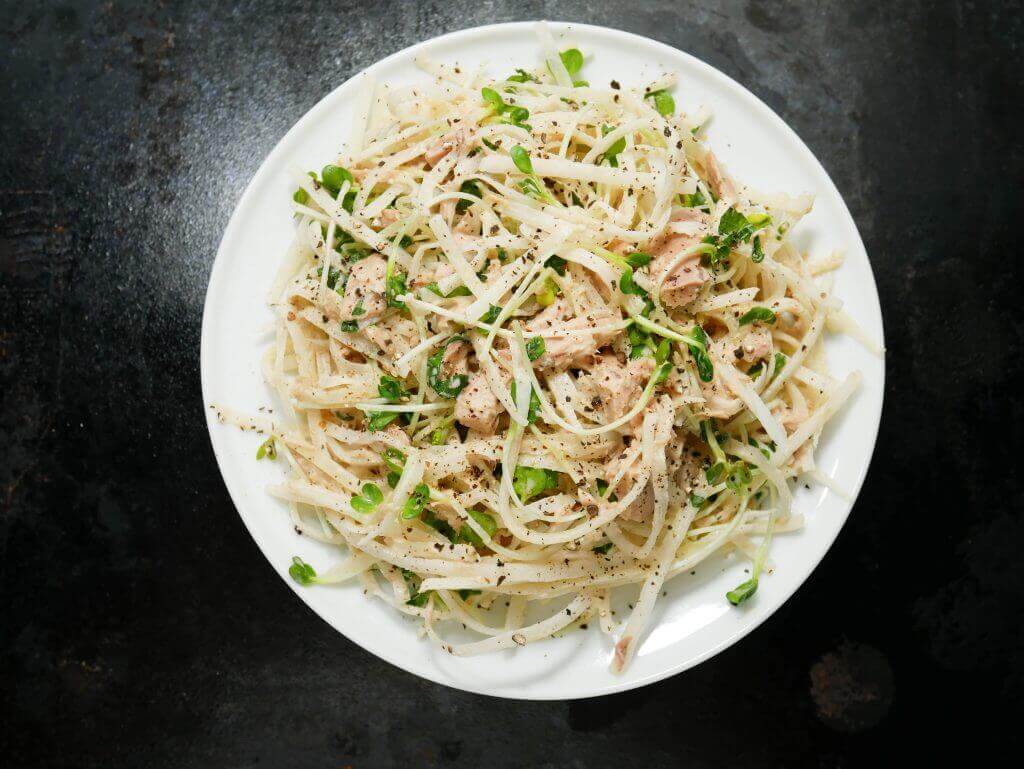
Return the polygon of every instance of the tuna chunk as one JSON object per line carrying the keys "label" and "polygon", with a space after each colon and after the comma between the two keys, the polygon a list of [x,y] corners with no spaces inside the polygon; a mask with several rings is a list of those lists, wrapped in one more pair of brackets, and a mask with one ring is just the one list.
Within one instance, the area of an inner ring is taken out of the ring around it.
{"label": "tuna chunk", "polygon": [[710,275],[700,264],[700,253],[695,253],[680,259],[681,253],[699,244],[699,238],[692,235],[674,234],[654,246],[651,250],[652,261],[649,268],[653,284],[661,283],[659,294],[662,304],[668,307],[680,307],[693,301]]}
{"label": "tuna chunk", "polygon": [[755,361],[766,357],[770,355],[773,349],[772,336],[769,329],[762,326],[758,326],[750,331],[744,338],[741,343],[740,348],[743,354],[743,359],[747,361]]}
{"label": "tuna chunk", "polygon": [[418,342],[418,332],[415,325],[412,321],[393,314],[382,319],[376,323],[363,328],[363,335],[380,348],[390,359],[396,359],[413,347]]}
{"label": "tuna chunk", "polygon": [[504,409],[500,402],[491,390],[484,373],[480,371],[472,377],[467,385],[457,397],[455,411],[455,419],[466,427],[483,434],[489,435],[494,433],[497,427],[498,417]]}
{"label": "tuna chunk", "polygon": [[428,147],[424,154],[425,159],[431,166],[435,166],[452,151],[460,151],[464,148],[467,136],[463,129],[459,129],[440,137]]}
{"label": "tuna chunk", "polygon": [[[606,418],[610,421],[618,419],[630,410],[639,398],[655,368],[655,360],[649,357],[632,360],[624,366],[614,355],[602,355],[579,384],[580,388],[592,397],[591,406],[603,407]],[[594,399],[595,394],[599,400]]]}
{"label": "tuna chunk", "polygon": [[[608,341],[608,334],[595,334],[589,331],[596,323],[597,319],[589,317],[571,317],[568,302],[563,298],[559,298],[532,319],[524,328],[526,332],[541,333],[545,338],[545,353],[535,362],[535,366],[543,370],[555,371],[564,370],[570,367],[589,364],[593,362],[597,349]],[[573,332],[549,335],[544,332]]]}
{"label": "tuna chunk", "polygon": [[717,160],[713,152],[708,151],[704,163],[708,184],[719,200],[733,201],[737,199],[737,192],[734,184]]}
{"label": "tuna chunk", "polygon": [[353,264],[344,291],[344,296],[337,310],[341,320],[352,320],[361,321],[380,316],[387,308],[385,278],[387,261],[378,254],[374,254]]}
{"label": "tuna chunk", "polygon": [[[654,497],[649,482],[644,489],[619,515],[626,520],[637,521],[643,520],[653,512],[654,506]],[[613,491],[620,500],[631,490],[641,474],[639,460],[635,459],[626,471]],[[623,462],[628,461],[626,451],[611,458],[607,465],[604,477],[606,481],[611,483],[620,470]]]}
{"label": "tuna chunk", "polygon": [[441,373],[443,378],[448,379],[456,375],[468,373],[468,357],[473,348],[469,342],[459,341],[447,346],[442,357],[441,364]]}

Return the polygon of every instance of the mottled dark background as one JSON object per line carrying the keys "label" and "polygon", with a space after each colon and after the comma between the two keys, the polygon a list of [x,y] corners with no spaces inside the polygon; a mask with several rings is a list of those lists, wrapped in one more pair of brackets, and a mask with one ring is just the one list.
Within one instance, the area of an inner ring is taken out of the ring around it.
{"label": "mottled dark background", "polygon": [[[1021,743],[1013,712],[1024,705],[1020,458],[1021,358],[1022,7],[1020,2],[724,2],[528,2],[289,3],[4,3],[0,16],[0,630],[0,763],[12,767],[604,767],[885,766],[906,753],[917,766]],[[202,302],[212,259],[230,213],[256,167],[288,127],[334,86],[385,54],[446,31],[492,22],[543,17],[584,21],[631,30],[689,51],[739,80],[776,110],[810,145],[844,194],[866,242],[881,292],[888,342],[886,407],[875,461],[854,513],[828,558],[795,597],[758,631],[708,663],[644,690],[590,701],[531,703],[491,700],[420,681],[353,646],[302,606],[267,566],[232,508],[210,450],[201,405],[198,360]]]}

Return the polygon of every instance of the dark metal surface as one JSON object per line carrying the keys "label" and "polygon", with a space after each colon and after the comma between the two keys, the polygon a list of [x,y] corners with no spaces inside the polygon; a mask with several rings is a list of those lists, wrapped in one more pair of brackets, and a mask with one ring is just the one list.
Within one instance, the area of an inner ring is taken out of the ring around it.
{"label": "dark metal surface", "polygon": [[[907,751],[917,765],[1021,742],[1011,718],[1024,690],[1022,567],[1020,241],[1022,18],[1020,2],[723,2],[552,2],[308,3],[5,3],[0,16],[0,592],[0,761],[10,767],[622,767],[879,766]],[[464,694],[415,679],[353,646],[303,607],[269,569],[230,504],[209,447],[199,394],[199,330],[206,279],[222,230],[248,179],[280,136],[325,93],[369,62],[441,32],[492,22],[542,17],[586,21],[637,32],[689,51],[736,78],[778,111],[810,145],[847,199],[871,255],[883,302],[888,345],[886,409],[873,468],[852,516],[828,558],[790,602],[750,637],[692,671],[633,693],[572,703],[521,703]]]}

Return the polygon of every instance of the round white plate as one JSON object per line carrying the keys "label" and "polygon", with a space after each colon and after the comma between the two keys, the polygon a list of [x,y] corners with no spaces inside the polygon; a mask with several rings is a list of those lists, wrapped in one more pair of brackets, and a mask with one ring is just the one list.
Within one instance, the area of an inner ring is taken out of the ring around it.
{"label": "round white plate", "polygon": [[[489,657],[453,658],[417,636],[417,626],[378,600],[367,599],[357,585],[298,587],[286,574],[293,554],[324,570],[343,554],[295,534],[284,506],[266,494],[264,486],[277,481],[281,463],[255,462],[259,437],[216,422],[212,410],[206,409],[213,447],[231,497],[253,537],[273,567],[302,600],[341,633],[370,652],[414,674],[452,687],[497,696],[532,699],[560,699],[588,697],[637,687],[685,670],[736,642],[760,624],[792,594],[826,553],[846,518],[867,471],[877,433],[883,400],[884,362],[848,338],[831,337],[826,344],[830,362],[836,376],[859,368],[865,381],[851,404],[829,425],[818,453],[819,466],[851,497],[846,499],[822,488],[797,489],[795,509],[807,518],[804,531],[778,536],[771,547],[775,573],[762,579],[756,598],[738,610],[727,603],[724,593],[744,580],[748,562],[737,556],[721,556],[670,582],[657,605],[652,628],[627,672],[616,677],[607,671],[613,641],[595,627]],[[540,63],[532,22],[467,29],[416,45],[380,61],[328,94],[287,133],[257,171],[231,218],[212,269],[203,318],[201,364],[204,406],[217,402],[250,412],[275,403],[261,376],[259,363],[272,317],[263,300],[293,233],[288,167],[318,169],[335,157],[348,135],[364,76],[371,73],[379,83],[420,83],[427,77],[412,63],[419,54],[465,66],[484,62],[494,76]],[[668,70],[677,74],[676,103],[684,111],[705,104],[714,114],[708,133],[709,143],[737,181],[767,190],[816,195],[814,210],[796,229],[796,242],[818,256],[844,248],[847,260],[836,276],[836,294],[872,338],[882,342],[881,311],[871,268],[854,222],[830,178],[806,146],[776,114],[743,87],[705,63],[665,45],[632,34],[586,25],[552,24],[560,49],[575,45],[587,55],[583,76],[596,85],[613,79],[636,86]],[[633,599],[628,591],[621,591],[620,606]]]}

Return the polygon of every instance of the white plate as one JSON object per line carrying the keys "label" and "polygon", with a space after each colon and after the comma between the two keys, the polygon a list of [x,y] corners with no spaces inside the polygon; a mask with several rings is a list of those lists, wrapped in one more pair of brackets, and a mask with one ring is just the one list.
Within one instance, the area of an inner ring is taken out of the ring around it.
{"label": "white plate", "polygon": [[[321,570],[341,557],[338,551],[294,534],[284,507],[263,491],[281,470],[273,463],[253,461],[259,438],[218,423],[207,408],[211,440],[229,492],[251,534],[280,577],[322,618],[361,647],[412,673],[452,687],[498,696],[533,699],[561,699],[593,696],[641,686],[689,668],[739,640],[774,612],[804,581],[835,539],[865,478],[877,433],[883,400],[884,362],[849,339],[833,337],[826,342],[830,363],[838,376],[859,368],[865,382],[853,401],[828,429],[818,453],[819,466],[852,496],[849,501],[821,488],[798,489],[794,508],[808,520],[804,531],[777,537],[771,552],[775,573],[762,579],[756,598],[740,609],[729,607],[724,593],[745,579],[743,558],[722,556],[672,580],[657,606],[652,628],[630,668],[619,677],[607,672],[613,642],[595,627],[493,656],[453,658],[417,636],[417,626],[378,600],[367,599],[356,585],[300,588],[286,576],[291,557],[298,554]],[[849,211],[825,171],[797,135],[761,101],[727,76],[689,55],[643,37],[594,26],[553,24],[553,31],[586,52],[585,77],[593,83],[639,84],[668,70],[677,73],[676,103],[684,110],[707,104],[714,116],[708,132],[710,144],[737,180],[765,190],[816,194],[814,211],[797,229],[797,242],[820,256],[835,248],[845,248],[848,259],[836,276],[836,294],[872,338],[882,341],[882,323],[878,297],[867,255]],[[231,218],[213,266],[203,318],[201,361],[204,406],[216,401],[247,411],[274,404],[258,365],[271,315],[264,303],[265,292],[293,234],[288,166],[318,169],[334,157],[348,135],[363,73],[328,94],[287,133],[260,167]],[[366,69],[381,83],[412,83],[426,78],[412,63],[417,54],[470,66],[482,61],[495,76],[540,63],[532,23],[494,25],[457,32],[408,48]],[[632,599],[624,590],[622,603]]]}

